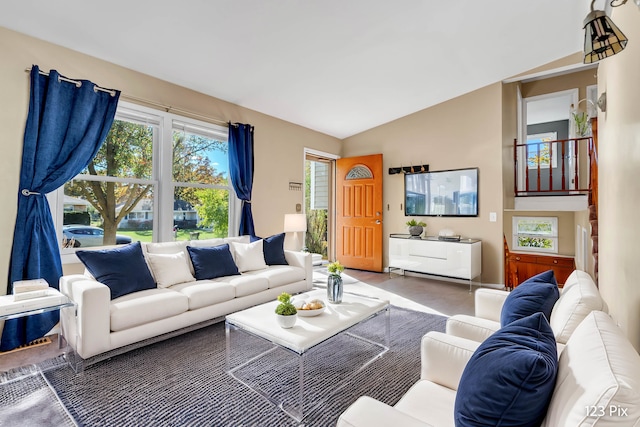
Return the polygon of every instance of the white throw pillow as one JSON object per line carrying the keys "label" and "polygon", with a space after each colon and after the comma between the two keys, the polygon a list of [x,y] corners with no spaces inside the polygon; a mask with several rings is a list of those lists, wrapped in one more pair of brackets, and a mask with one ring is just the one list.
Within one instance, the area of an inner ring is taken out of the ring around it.
{"label": "white throw pillow", "polygon": [[180,283],[195,281],[195,278],[190,271],[189,265],[184,252],[180,252],[172,254],[160,254],[146,253],[147,262],[150,266],[158,287],[165,288]]}
{"label": "white throw pillow", "polygon": [[243,243],[231,242],[230,244],[233,248],[233,253],[238,270],[241,272],[264,269],[268,267],[267,266],[264,260],[263,245],[263,240],[259,240],[252,243]]}

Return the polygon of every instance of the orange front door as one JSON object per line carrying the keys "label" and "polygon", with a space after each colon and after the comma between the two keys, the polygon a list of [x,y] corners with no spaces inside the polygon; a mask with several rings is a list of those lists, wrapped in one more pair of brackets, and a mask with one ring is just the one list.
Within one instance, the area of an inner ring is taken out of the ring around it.
{"label": "orange front door", "polygon": [[345,267],[380,272],[382,268],[382,202],[382,154],[338,159],[336,183],[337,190],[336,201],[336,257]]}

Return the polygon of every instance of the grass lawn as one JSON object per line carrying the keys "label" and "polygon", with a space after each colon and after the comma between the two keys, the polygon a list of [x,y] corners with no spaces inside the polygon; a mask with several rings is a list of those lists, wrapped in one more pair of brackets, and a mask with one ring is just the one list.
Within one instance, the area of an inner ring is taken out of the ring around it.
{"label": "grass lawn", "polygon": [[[181,229],[177,231],[177,236],[175,240],[190,240],[195,239],[195,237],[191,237],[192,233],[199,233],[198,240],[211,239],[216,237],[213,232],[196,229],[187,229],[185,230]],[[131,237],[133,241],[152,242],[153,235],[151,230],[134,231],[130,231],[118,230],[116,234],[125,235]]]}

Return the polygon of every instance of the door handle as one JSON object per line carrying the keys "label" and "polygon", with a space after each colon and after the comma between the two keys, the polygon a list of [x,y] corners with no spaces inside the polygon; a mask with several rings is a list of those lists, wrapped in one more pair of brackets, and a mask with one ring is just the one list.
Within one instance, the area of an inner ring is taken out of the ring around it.
{"label": "door handle", "polygon": [[376,220],[375,222],[376,224],[380,224],[383,222],[380,220]]}

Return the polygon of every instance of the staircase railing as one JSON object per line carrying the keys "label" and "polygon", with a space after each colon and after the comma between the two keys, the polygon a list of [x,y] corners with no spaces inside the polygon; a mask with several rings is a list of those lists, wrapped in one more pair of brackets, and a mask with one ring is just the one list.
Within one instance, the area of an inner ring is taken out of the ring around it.
{"label": "staircase railing", "polygon": [[529,142],[525,144],[519,144],[514,139],[514,175],[515,179],[514,188],[516,196],[533,195],[557,195],[582,193],[591,194],[592,182],[590,175],[595,154],[593,138],[588,137],[536,142]]}

